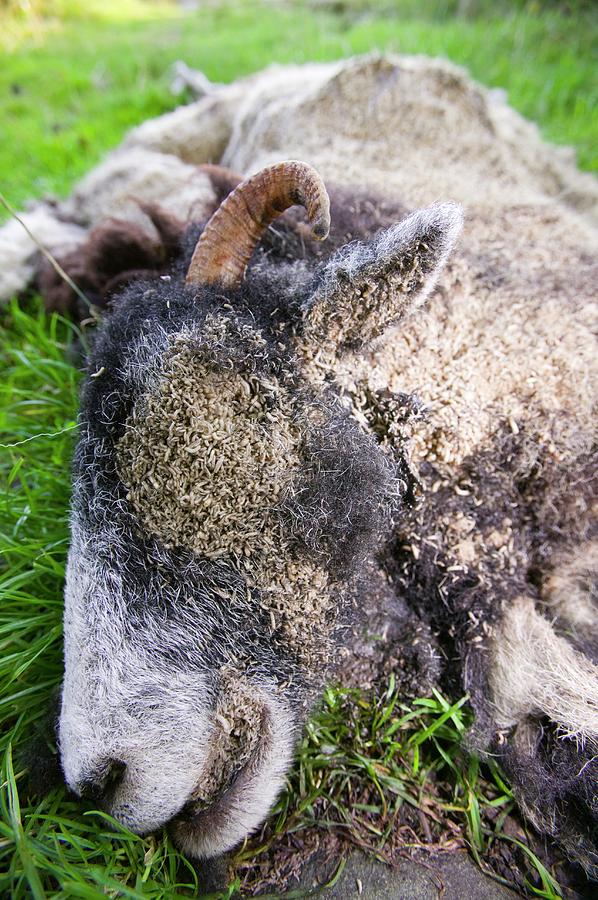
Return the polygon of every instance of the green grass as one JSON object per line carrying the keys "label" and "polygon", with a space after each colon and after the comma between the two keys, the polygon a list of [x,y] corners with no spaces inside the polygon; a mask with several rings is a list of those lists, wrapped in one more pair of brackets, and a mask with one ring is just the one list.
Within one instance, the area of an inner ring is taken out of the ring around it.
{"label": "green grass", "polygon": [[[262,8],[247,4],[206,8],[201,14],[183,18],[172,3],[127,0],[87,3],[84,14],[75,0],[0,0],[0,31],[5,48],[0,73],[0,93],[7,99],[0,108],[0,189],[15,206],[48,190],[62,194],[136,123],[173,107],[167,67],[178,57],[202,69],[215,81],[228,81],[275,61],[324,60],[377,49],[444,55],[467,66],[483,83],[507,89],[513,106],[540,122],[546,137],[576,146],[583,167],[598,170],[598,88],[595,52],[597,12],[582,6],[572,15],[555,3],[540,13],[540,3],[475,2],[470,15],[456,18],[451,0],[381,2],[373,13],[361,0],[331,4],[300,3]],[[74,338],[85,340],[71,325],[29,303],[25,311],[13,303],[0,322],[0,553],[0,753],[3,758],[0,791],[0,895],[14,897],[167,897],[200,895],[202,878],[163,836],[144,840],[112,825],[105,816],[56,790],[43,797],[28,795],[22,750],[48,714],[49,702],[61,679],[62,588],[68,533],[69,465],[76,429],[78,372],[70,362]],[[471,716],[464,700],[452,705],[439,695],[403,706],[391,682],[377,696],[330,688],[319,713],[308,728],[286,791],[265,828],[237,854],[238,877],[248,889],[281,863],[276,849],[340,834],[383,859],[393,856],[398,825],[406,828],[403,845],[453,840],[465,844],[482,866],[501,846],[509,847],[529,890],[548,899],[559,895],[558,886],[535,853],[534,837],[513,829],[511,795],[497,768],[467,757],[460,745]]]}
{"label": "green grass", "polygon": [[[515,803],[495,764],[482,768],[478,760],[467,756],[462,749],[462,739],[472,721],[465,697],[451,704],[438,692],[407,705],[400,702],[392,676],[385,690],[370,694],[338,688],[327,689],[319,715],[308,726],[288,788],[266,827],[237,854],[237,867],[244,888],[253,888],[262,881],[261,858],[265,853],[269,867],[277,862],[267,854],[281,840],[300,848],[303,834],[316,829],[319,841],[326,843],[326,834],[343,835],[352,843],[377,858],[395,863],[401,854],[431,844],[440,847],[467,846],[483,868],[482,856],[490,853],[495,842],[504,840],[502,825]],[[529,856],[535,882],[543,888],[542,877]],[[556,893],[557,886],[548,872],[546,882]],[[520,862],[527,863],[524,850]]]}

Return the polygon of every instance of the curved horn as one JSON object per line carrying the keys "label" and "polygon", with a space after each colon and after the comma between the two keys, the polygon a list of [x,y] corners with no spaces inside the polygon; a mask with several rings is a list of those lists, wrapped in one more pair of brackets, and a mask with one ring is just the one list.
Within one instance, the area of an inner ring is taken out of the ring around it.
{"label": "curved horn", "polygon": [[330,226],[329,198],[322,179],[313,167],[303,162],[287,161],[267,167],[244,181],[232,191],[210,218],[196,246],[186,278],[186,283],[221,284],[228,288],[238,287],[254,250],[262,235],[272,221],[294,204],[302,205],[306,209],[314,238],[320,240],[327,238]]}

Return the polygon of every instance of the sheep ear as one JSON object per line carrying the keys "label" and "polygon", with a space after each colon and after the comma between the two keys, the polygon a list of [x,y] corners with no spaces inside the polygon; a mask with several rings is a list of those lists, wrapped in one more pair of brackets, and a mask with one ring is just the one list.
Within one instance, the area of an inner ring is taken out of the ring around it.
{"label": "sheep ear", "polygon": [[463,219],[461,208],[454,203],[442,203],[421,209],[397,224],[385,230],[368,243],[352,242],[334,253],[315,275],[313,290],[303,307],[304,338],[311,343],[334,344],[339,352],[362,347],[381,334],[389,326],[398,322],[422,304],[434,285],[461,231]]}

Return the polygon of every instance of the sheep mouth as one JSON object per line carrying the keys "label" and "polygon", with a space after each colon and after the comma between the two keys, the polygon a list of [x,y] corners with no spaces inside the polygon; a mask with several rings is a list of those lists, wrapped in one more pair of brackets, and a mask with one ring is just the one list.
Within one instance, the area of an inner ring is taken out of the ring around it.
{"label": "sheep mouth", "polygon": [[[218,752],[210,754],[201,782],[181,811],[171,822],[169,827],[176,843],[194,856],[209,857],[229,849],[245,837],[250,828],[246,826],[255,813],[251,797],[262,774],[264,758],[272,748],[271,714],[267,707],[262,707],[256,724],[255,739],[248,741],[242,752],[242,756],[220,768],[222,763]],[[266,817],[268,809],[264,807],[260,812],[259,821]],[[213,769],[216,756],[216,771]]]}
{"label": "sheep mouth", "polygon": [[226,813],[234,800],[242,791],[244,786],[251,778],[251,774],[256,762],[257,752],[249,762],[237,768],[226,784],[219,790],[218,794],[210,799],[204,798],[189,800],[178,815],[171,821],[171,826],[176,829],[188,827],[202,829],[207,826],[214,827],[219,817]]}
{"label": "sheep mouth", "polygon": [[217,791],[207,794],[203,790],[199,796],[193,797],[187,802],[181,811],[174,819],[174,824],[200,824],[206,819],[212,816],[235,795],[242,789],[243,785],[250,777],[256,766],[259,754],[259,747],[254,749],[249,759],[245,762],[235,765],[229,772],[225,780],[221,782]]}
{"label": "sheep mouth", "polygon": [[246,770],[256,765],[257,759],[263,751],[263,745],[271,733],[270,716],[263,697],[241,680],[224,697],[220,697],[214,715],[214,730],[210,739],[209,748],[200,778],[185,808],[191,807],[194,814],[210,808],[233,789]]}

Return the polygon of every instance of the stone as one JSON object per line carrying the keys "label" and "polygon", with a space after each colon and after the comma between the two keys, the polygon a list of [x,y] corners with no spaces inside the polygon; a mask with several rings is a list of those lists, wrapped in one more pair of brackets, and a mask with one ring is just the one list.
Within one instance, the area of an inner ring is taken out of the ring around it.
{"label": "stone", "polygon": [[453,851],[429,857],[425,863],[412,860],[404,860],[395,868],[356,851],[349,858],[339,878],[332,887],[320,887],[332,878],[334,871],[331,865],[324,866],[316,861],[310,861],[303,871],[298,887],[302,888],[327,900],[440,900],[463,900],[514,900],[519,895],[484,874],[464,851]]}

